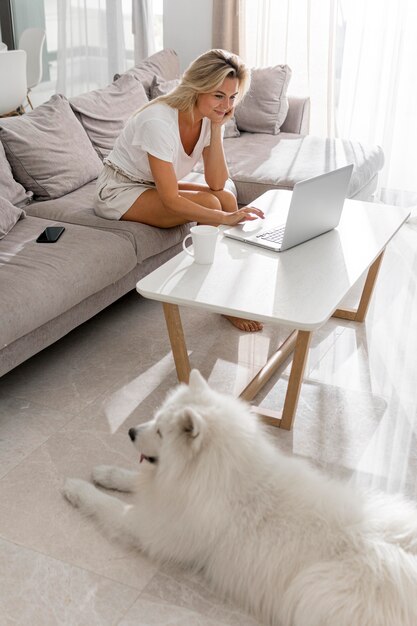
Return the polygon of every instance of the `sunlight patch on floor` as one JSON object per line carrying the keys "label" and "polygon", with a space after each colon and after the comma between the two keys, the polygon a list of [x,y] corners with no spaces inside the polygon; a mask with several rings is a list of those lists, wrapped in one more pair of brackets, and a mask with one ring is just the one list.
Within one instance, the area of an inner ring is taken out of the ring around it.
{"label": "sunlight patch on floor", "polygon": [[170,352],[140,375],[116,391],[110,397],[108,402],[105,407],[105,414],[112,434],[116,432],[134,410],[151,394],[152,394],[165,378],[170,375],[175,368],[172,353]]}

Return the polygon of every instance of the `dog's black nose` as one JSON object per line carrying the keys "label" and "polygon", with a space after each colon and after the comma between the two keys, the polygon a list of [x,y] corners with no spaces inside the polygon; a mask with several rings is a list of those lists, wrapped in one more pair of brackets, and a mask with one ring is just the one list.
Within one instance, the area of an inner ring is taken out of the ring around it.
{"label": "dog's black nose", "polygon": [[130,439],[134,442],[136,438],[136,429],[134,428],[130,428],[128,432]]}

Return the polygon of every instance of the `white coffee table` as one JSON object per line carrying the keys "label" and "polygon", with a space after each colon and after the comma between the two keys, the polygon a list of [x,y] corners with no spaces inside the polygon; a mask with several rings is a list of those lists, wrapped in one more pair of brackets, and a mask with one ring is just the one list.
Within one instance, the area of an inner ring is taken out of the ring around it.
{"label": "white coffee table", "polygon": [[[138,282],[137,290],[142,296],[162,302],[179,381],[188,382],[190,367],[178,305],[189,306],[219,313],[256,320],[269,324],[281,324],[295,329],[239,395],[250,402],[279,367],[294,352],[284,405],[282,411],[257,410],[267,422],[285,429],[291,429],[295,415],[312,333],[333,317],[362,322],[365,317],[385,248],[388,243],[408,217],[409,211],[404,208],[346,200],[339,228],[282,253],[276,253],[220,236],[217,244],[214,264],[206,266],[196,264],[190,256],[182,252]],[[339,304],[367,269],[368,273],[357,310],[339,309]],[[289,191],[275,191],[277,203],[274,208],[284,220]]]}

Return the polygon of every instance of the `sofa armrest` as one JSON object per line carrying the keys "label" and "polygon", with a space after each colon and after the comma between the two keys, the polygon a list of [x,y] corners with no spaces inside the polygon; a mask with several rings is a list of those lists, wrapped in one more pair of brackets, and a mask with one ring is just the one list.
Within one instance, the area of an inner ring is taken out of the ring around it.
{"label": "sofa armrest", "polygon": [[309,133],[310,113],[310,97],[304,97],[288,96],[289,105],[289,109],[285,120],[281,127],[281,132],[294,133],[302,135],[306,135]]}

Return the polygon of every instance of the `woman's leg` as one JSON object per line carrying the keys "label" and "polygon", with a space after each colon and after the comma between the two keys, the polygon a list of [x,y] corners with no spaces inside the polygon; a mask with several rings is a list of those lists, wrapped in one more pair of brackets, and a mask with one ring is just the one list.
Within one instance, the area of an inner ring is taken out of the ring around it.
{"label": "woman's leg", "polygon": [[209,193],[216,197],[220,202],[222,210],[228,212],[233,212],[237,210],[238,206],[236,198],[233,193],[225,189],[217,191],[212,190],[208,186],[200,184],[192,183],[181,183],[180,181],[179,186],[180,191],[184,190],[204,192]]}
{"label": "woman's leg", "polygon": [[[140,195],[127,212],[122,215],[121,220],[135,221],[162,228],[168,228],[189,222],[189,220],[168,213],[162,202],[156,189],[149,189]],[[221,201],[213,194],[208,191],[190,190],[179,191],[180,195],[189,200],[207,208],[216,209],[222,209]]]}
{"label": "woman's leg", "polygon": [[[162,203],[156,189],[151,189],[144,192],[121,218],[122,220],[135,221],[162,228],[167,228],[186,223],[189,221],[177,217],[168,213]],[[202,185],[195,185],[190,182],[180,186],[180,194],[186,198],[208,208],[217,209],[221,208],[225,211],[232,212],[237,209],[237,204],[236,199],[232,193],[226,190],[218,191],[213,191]],[[263,326],[260,322],[232,316],[224,315],[225,318],[240,330],[247,332],[256,332],[262,330]]]}

